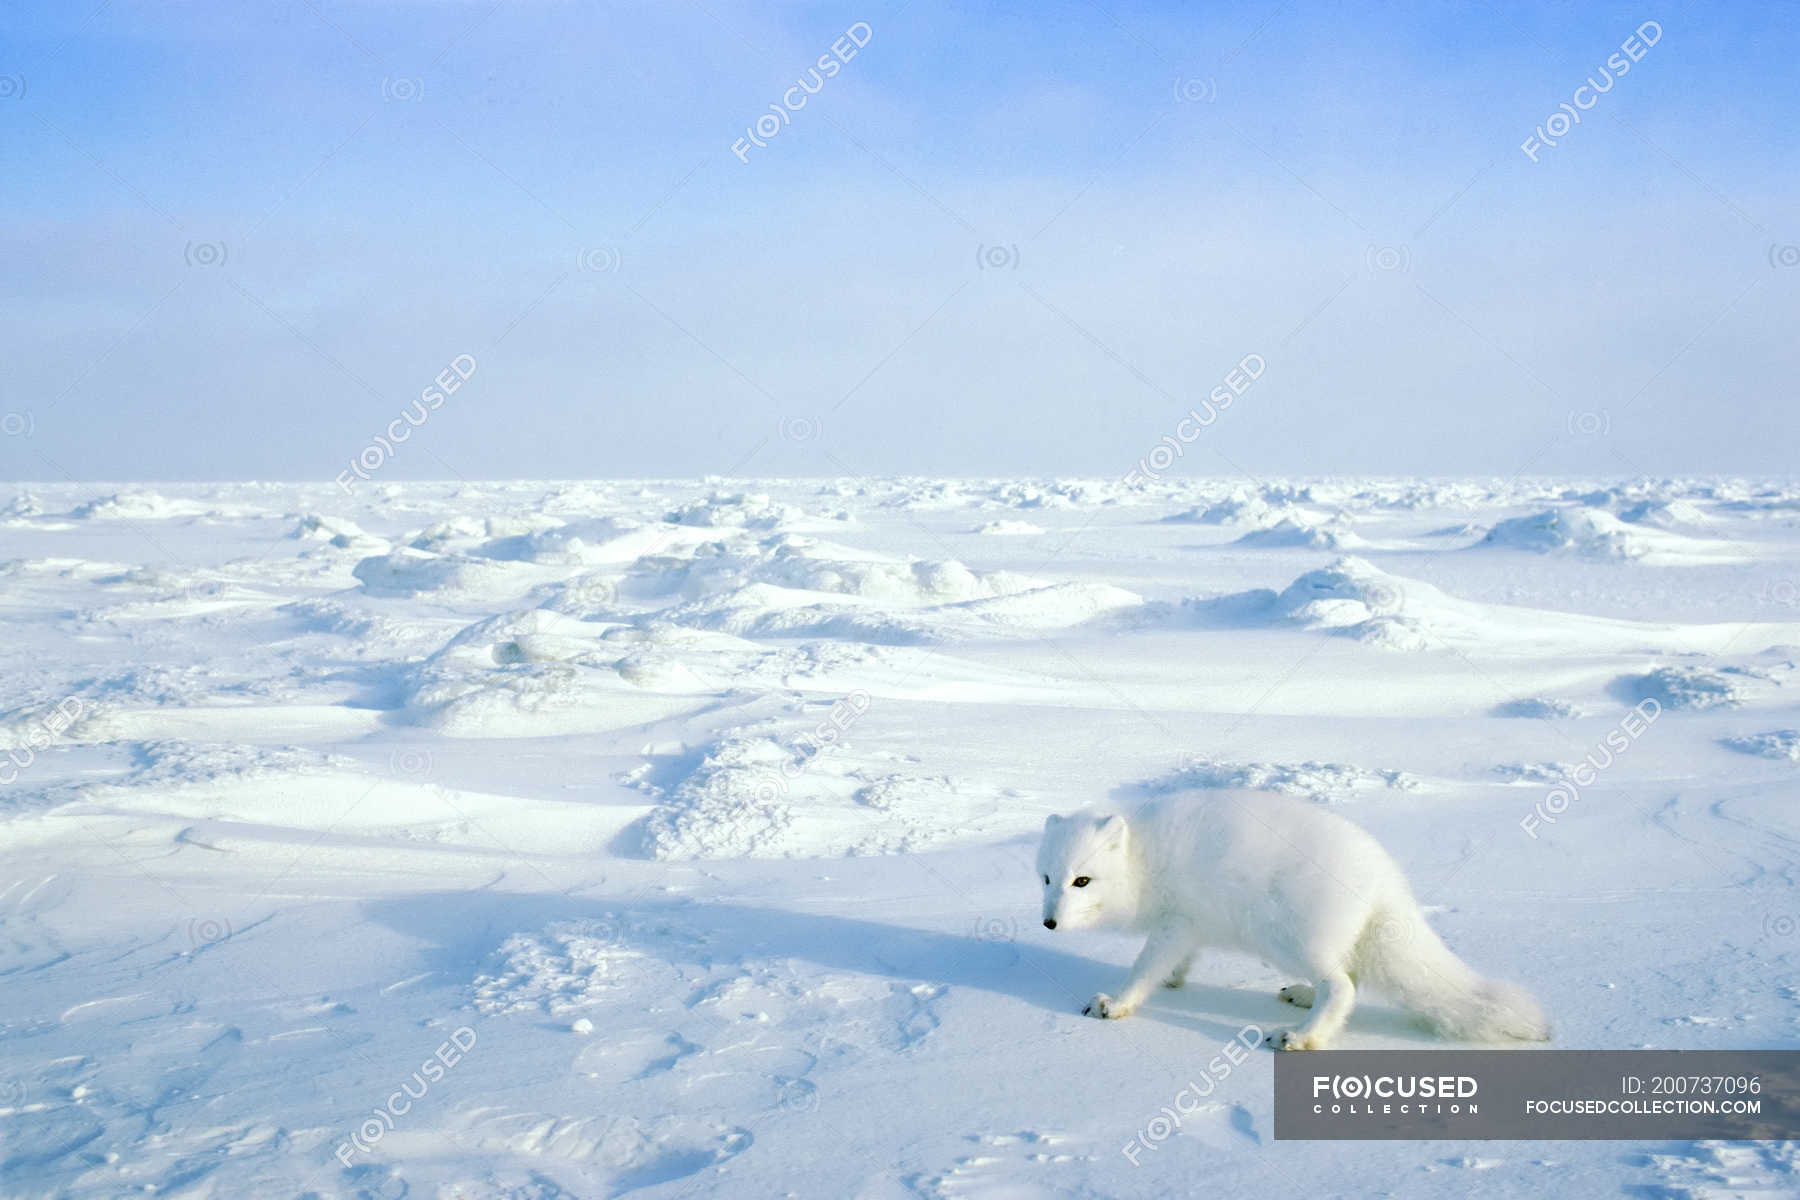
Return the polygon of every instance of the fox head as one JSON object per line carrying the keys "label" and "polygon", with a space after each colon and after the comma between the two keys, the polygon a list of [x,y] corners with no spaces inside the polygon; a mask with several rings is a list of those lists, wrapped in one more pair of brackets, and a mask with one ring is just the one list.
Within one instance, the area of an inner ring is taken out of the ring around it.
{"label": "fox head", "polygon": [[1043,888],[1043,923],[1046,928],[1084,928],[1128,922],[1136,911],[1138,888],[1129,853],[1129,830],[1125,819],[1117,814],[1103,817],[1051,815],[1047,820],[1036,864]]}

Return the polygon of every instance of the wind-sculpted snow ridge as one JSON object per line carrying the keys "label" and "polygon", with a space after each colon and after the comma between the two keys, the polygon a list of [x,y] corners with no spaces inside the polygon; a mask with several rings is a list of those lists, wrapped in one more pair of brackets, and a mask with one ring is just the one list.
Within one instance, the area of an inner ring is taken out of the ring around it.
{"label": "wind-sculpted snow ridge", "polygon": [[851,695],[827,707],[814,707],[815,723],[790,722],[733,729],[683,762],[665,765],[679,776],[665,786],[652,782],[656,765],[648,762],[623,777],[622,781],[651,795],[658,803],[635,827],[642,856],[658,860],[813,857],[900,853],[1003,828],[1029,828],[1029,819],[1001,812],[994,794],[941,776],[925,777],[900,768],[890,756],[861,752],[849,742],[850,729],[872,703],[867,695]]}
{"label": "wind-sculpted snow ridge", "polygon": [[47,512],[44,501],[35,493],[23,492],[16,495],[0,511],[0,519],[10,520],[40,517]]}
{"label": "wind-sculpted snow ridge", "polygon": [[[787,775],[798,777],[805,760],[803,750],[767,735],[733,734],[707,749],[694,769],[673,788],[661,795],[662,802],[644,820],[639,831],[645,857],[662,860],[782,856],[782,838],[794,821]],[[809,781],[810,792],[824,788],[822,771]]]}
{"label": "wind-sculpted snow ridge", "polygon": [[1566,781],[1576,765],[1565,762],[1510,762],[1495,765],[1492,769],[1493,774],[1506,784],[1525,786],[1554,785]]}
{"label": "wind-sculpted snow ridge", "polygon": [[476,595],[489,594],[509,581],[507,568],[489,560],[460,555],[436,553],[405,547],[392,553],[363,558],[352,571],[368,595],[409,598],[431,593]]}
{"label": "wind-sculpted snow ridge", "polygon": [[259,783],[299,775],[320,775],[352,768],[355,763],[344,756],[297,746],[254,746],[235,743],[211,743],[170,739],[138,743],[133,750],[133,770],[128,778],[110,786],[169,788]]}
{"label": "wind-sculpted snow ridge", "polygon": [[1800,730],[1786,729],[1753,734],[1729,736],[1721,739],[1721,744],[1738,752],[1767,758],[1800,762]]}
{"label": "wind-sculpted snow ridge", "polygon": [[1384,789],[1418,791],[1423,781],[1406,771],[1391,769],[1370,769],[1349,764],[1311,761],[1297,763],[1233,762],[1199,756],[1173,773],[1148,785],[1149,791],[1172,792],[1193,788],[1261,790],[1300,795],[1320,803],[1341,801],[1359,792]]}
{"label": "wind-sculpted snow ridge", "polygon": [[1009,481],[993,486],[984,499],[985,504],[1017,509],[1073,508],[1117,503],[1130,493],[1118,483],[1084,480],[1055,480],[1043,484],[1021,481]]}
{"label": "wind-sculpted snow ridge", "polygon": [[635,562],[621,585],[622,596],[646,604],[663,597],[677,601],[659,610],[656,619],[753,638],[839,638],[894,646],[950,641],[996,631],[1064,628],[1112,610],[1142,603],[1137,595],[1103,584],[1057,584],[1003,570],[977,571],[956,560],[905,559],[870,553],[787,533],[756,541],[706,544],[689,553],[654,556]]}
{"label": "wind-sculpted snow ridge", "polygon": [[1368,546],[1368,542],[1350,528],[1347,522],[1337,520],[1316,524],[1292,517],[1285,517],[1274,524],[1249,531],[1234,541],[1236,545],[1275,548],[1301,548],[1339,550],[1359,549]]}
{"label": "wind-sculpted snow ridge", "polygon": [[1214,525],[1244,525],[1261,526],[1275,523],[1286,518],[1305,518],[1305,513],[1290,505],[1273,505],[1259,495],[1240,491],[1226,497],[1206,504],[1194,506],[1160,519],[1163,523]]}
{"label": "wind-sculpted snow ridge", "polygon": [[1682,528],[1708,528],[1716,524],[1713,519],[1698,503],[1682,498],[1665,499],[1659,498],[1647,498],[1621,504],[1617,511],[1620,520],[1631,524],[1647,526],[1665,530],[1678,530]]}
{"label": "wind-sculpted snow ridge", "polygon": [[1042,534],[1046,532],[1044,528],[1026,521],[1014,520],[996,520],[977,527],[972,531],[978,534],[990,536],[1025,536]]}
{"label": "wind-sculpted snow ridge", "polygon": [[[1648,650],[1672,653],[1717,653],[1737,643],[1748,630],[1744,624],[1679,625],[1651,623],[1478,602],[1453,597],[1425,581],[1390,574],[1357,556],[1342,556],[1329,566],[1304,573],[1279,593],[1264,589],[1144,607],[1142,614],[1120,614],[1121,628],[1192,625],[1221,628],[1288,625],[1346,637],[1380,648],[1412,652],[1443,648],[1507,654]],[[1762,627],[1772,639],[1791,634],[1794,625],[1773,623]]]}
{"label": "wind-sculpted snow ridge", "polygon": [[1143,494],[1119,481],[1102,479],[1005,480],[954,480],[903,478],[894,480],[865,482],[861,487],[862,493],[875,498],[880,507],[914,511],[947,511],[963,509],[1068,510],[1077,508],[1142,503]]}
{"label": "wind-sculpted snow ridge", "polygon": [[368,534],[351,519],[316,513],[309,513],[301,517],[289,536],[297,540],[320,542],[333,549],[357,553],[365,558],[387,552],[391,546],[387,540]]}
{"label": "wind-sculpted snow ridge", "polygon": [[690,501],[665,514],[664,519],[669,523],[691,527],[741,529],[763,531],[786,530],[827,530],[847,522],[847,513],[840,512],[826,516],[810,514],[795,506],[774,501],[765,493],[722,493],[716,492],[705,498]]}
{"label": "wind-sculpted snow ridge", "polygon": [[1217,628],[1294,626],[1351,638],[1384,648],[1414,651],[1430,647],[1439,617],[1456,616],[1462,606],[1428,584],[1388,574],[1357,556],[1342,556],[1329,566],[1304,573],[1279,593],[1265,588],[1206,598],[1189,598],[1176,605],[1161,603],[1144,606],[1140,612],[1121,612],[1114,620],[1122,628],[1194,625]]}
{"label": "wind-sculpted snow ridge", "polygon": [[1508,519],[1495,524],[1479,545],[1483,547],[1522,550],[1543,554],[1563,554],[1598,560],[1642,562],[1647,565],[1687,565],[1741,561],[1744,555],[1731,544],[1672,532],[1651,526],[1652,509],[1632,510],[1641,520],[1632,523],[1604,510],[1582,506],[1571,506]]}
{"label": "wind-sculpted snow ridge", "polygon": [[1748,698],[1744,682],[1746,675],[1742,670],[1715,670],[1710,668],[1671,665],[1659,667],[1645,674],[1624,676],[1619,682],[1619,690],[1632,702],[1655,701],[1665,709],[1679,711],[1694,711],[1718,708],[1737,708]]}
{"label": "wind-sculpted snow ridge", "polygon": [[1549,697],[1528,697],[1501,703],[1492,710],[1492,715],[1499,717],[1547,720],[1571,720],[1586,716],[1588,711],[1578,704],[1562,699]]}
{"label": "wind-sculpted snow ridge", "polygon": [[628,624],[586,621],[540,607],[507,613],[472,624],[412,670],[404,711],[407,720],[454,736],[499,738],[524,734],[622,728],[696,707],[705,697],[722,693],[727,686],[706,668],[742,666],[758,652],[722,635],[709,639],[691,636],[676,644],[660,643],[654,634]]}
{"label": "wind-sculpted snow ridge", "polygon": [[162,520],[203,515],[209,511],[209,506],[196,501],[172,499],[150,489],[129,489],[78,504],[69,512],[72,517],[87,520]]}
{"label": "wind-sculpted snow ridge", "polygon": [[1369,644],[1400,650],[1421,650],[1431,644],[1426,632],[1435,625],[1434,616],[1452,608],[1454,603],[1434,586],[1388,574],[1356,556],[1345,556],[1328,567],[1303,574],[1273,599],[1273,609],[1281,620],[1308,628],[1325,630]]}
{"label": "wind-sculpted snow ridge", "polygon": [[471,1005],[484,1015],[532,1011],[559,1017],[604,1003],[623,983],[622,967],[647,957],[624,942],[620,920],[614,913],[601,917],[553,922],[538,933],[513,933],[500,945],[491,971],[478,974],[470,988]]}

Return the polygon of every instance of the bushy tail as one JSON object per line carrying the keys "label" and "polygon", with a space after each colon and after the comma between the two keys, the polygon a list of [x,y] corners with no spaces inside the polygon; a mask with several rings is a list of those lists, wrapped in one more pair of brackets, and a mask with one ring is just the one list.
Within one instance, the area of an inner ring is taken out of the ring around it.
{"label": "bushy tail", "polygon": [[1549,1041],[1550,1029],[1534,998],[1514,984],[1481,977],[1445,946],[1411,899],[1373,917],[1358,944],[1359,984],[1370,986],[1402,1005],[1424,1026],[1447,1039],[1471,1041]]}

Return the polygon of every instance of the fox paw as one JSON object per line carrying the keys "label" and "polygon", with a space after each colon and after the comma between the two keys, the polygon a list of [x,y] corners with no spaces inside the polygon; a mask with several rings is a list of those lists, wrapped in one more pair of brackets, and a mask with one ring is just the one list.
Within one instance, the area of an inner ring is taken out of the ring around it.
{"label": "fox paw", "polygon": [[1296,1030],[1288,1030],[1280,1033],[1274,1040],[1275,1049],[1282,1051],[1301,1051],[1323,1049],[1322,1044]]}
{"label": "fox paw", "polygon": [[1112,996],[1100,992],[1094,996],[1083,1010],[1083,1014],[1102,1019],[1119,1019],[1130,1015],[1132,1009],[1128,1006],[1121,1005]]}
{"label": "fox paw", "polygon": [[1315,1001],[1315,989],[1313,985],[1307,984],[1295,984],[1280,989],[1277,994],[1278,1000],[1303,1008],[1311,1008]]}

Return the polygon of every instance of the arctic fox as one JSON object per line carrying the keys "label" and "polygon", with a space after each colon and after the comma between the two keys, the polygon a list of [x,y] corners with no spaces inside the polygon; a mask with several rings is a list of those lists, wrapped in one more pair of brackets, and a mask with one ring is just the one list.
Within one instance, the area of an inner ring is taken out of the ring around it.
{"label": "arctic fox", "polygon": [[1398,865],[1370,835],[1349,821],[1314,805],[1272,794],[1206,790],[1162,796],[1132,816],[1049,816],[1037,861],[1044,888],[1043,924],[1047,928],[1117,927],[1149,935],[1118,997],[1096,994],[1083,1012],[1101,1018],[1126,1018],[1157,984],[1180,987],[1196,952],[1207,947],[1245,951],[1309,981],[1281,989],[1278,998],[1312,1011],[1304,1024],[1273,1039],[1280,1050],[1324,1049],[1342,1031],[1353,1007],[1357,985],[1372,987],[1411,1011],[1421,1024],[1442,1036],[1466,1041],[1548,1040],[1549,1029],[1536,1003],[1520,987],[1480,977],[1444,945],[1427,923]]}

